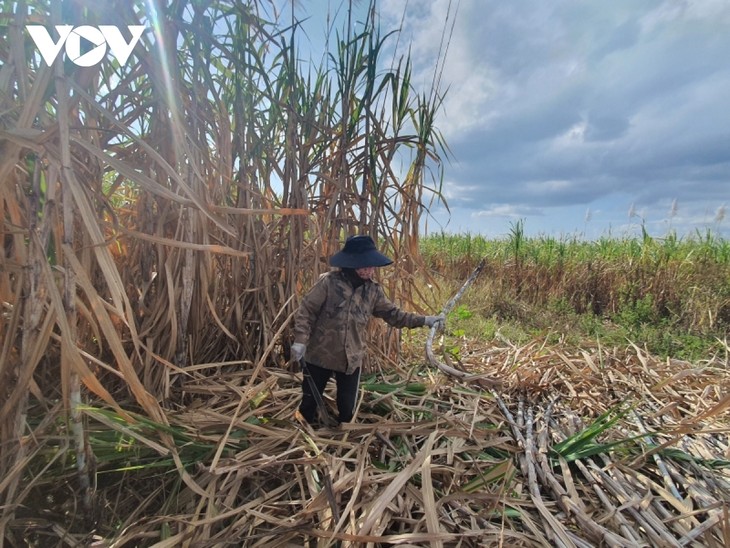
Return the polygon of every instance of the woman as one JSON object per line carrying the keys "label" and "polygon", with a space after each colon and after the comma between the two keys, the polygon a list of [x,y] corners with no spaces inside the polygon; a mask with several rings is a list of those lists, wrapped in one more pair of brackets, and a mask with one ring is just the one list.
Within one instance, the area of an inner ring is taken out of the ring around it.
{"label": "woman", "polygon": [[340,269],[323,275],[304,297],[295,316],[294,341],[291,347],[292,358],[298,362],[304,358],[302,396],[299,412],[308,423],[315,423],[317,409],[328,380],[334,375],[337,388],[336,399],[340,423],[351,421],[357,400],[361,368],[365,346],[366,327],[370,316],[378,317],[397,328],[431,327],[444,319],[443,315],[426,316],[405,312],[387,299],[381,286],[372,280],[376,268],[391,264],[392,260],[379,252],[371,236],[355,236],[348,238],[343,249],[330,258],[330,265]]}

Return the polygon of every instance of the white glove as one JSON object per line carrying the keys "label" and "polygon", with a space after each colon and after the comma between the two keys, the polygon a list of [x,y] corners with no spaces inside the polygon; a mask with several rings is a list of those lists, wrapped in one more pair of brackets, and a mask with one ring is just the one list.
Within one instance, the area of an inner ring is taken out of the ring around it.
{"label": "white glove", "polygon": [[430,327],[432,327],[438,323],[443,324],[445,320],[445,318],[444,314],[440,314],[437,316],[426,316],[425,319],[425,326]]}
{"label": "white glove", "polygon": [[291,346],[291,356],[294,361],[300,361],[304,356],[306,349],[306,345],[299,343],[293,343]]}

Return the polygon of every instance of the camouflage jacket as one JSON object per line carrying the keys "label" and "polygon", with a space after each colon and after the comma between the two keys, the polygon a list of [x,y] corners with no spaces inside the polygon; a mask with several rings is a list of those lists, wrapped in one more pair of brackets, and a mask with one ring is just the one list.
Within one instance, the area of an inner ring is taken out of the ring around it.
{"label": "camouflage jacket", "polygon": [[353,374],[362,364],[368,319],[372,316],[380,318],[396,328],[407,328],[422,327],[425,323],[425,316],[406,312],[400,309],[386,297],[381,286],[374,281],[367,281],[355,289],[342,271],[333,271],[323,275],[304,297],[295,315],[294,322],[294,342],[307,345],[305,360],[322,368]]}

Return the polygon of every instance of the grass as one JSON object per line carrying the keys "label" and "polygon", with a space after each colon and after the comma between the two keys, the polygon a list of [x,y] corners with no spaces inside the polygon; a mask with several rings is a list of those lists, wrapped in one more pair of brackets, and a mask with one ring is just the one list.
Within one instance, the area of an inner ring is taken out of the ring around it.
{"label": "grass", "polygon": [[538,337],[550,339],[568,338],[575,343],[588,339],[612,345],[638,340],[653,354],[692,361],[723,351],[725,334],[730,330],[730,242],[708,232],[681,239],[672,233],[663,238],[653,238],[645,234],[635,238],[604,238],[594,241],[545,237],[526,238],[519,223],[504,240],[488,240],[480,236],[439,234],[421,239],[421,250],[430,268],[444,280],[447,292],[455,289],[481,259],[487,257],[487,267],[459,308],[450,315],[449,324],[454,336],[466,335],[490,340],[501,334],[519,343]]}

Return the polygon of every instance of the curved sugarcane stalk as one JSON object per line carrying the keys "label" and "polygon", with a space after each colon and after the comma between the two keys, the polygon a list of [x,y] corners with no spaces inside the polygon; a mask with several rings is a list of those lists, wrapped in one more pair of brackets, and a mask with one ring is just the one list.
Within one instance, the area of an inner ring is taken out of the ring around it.
{"label": "curved sugarcane stalk", "polygon": [[[434,354],[433,349],[433,340],[438,329],[443,329],[443,322],[437,322],[430,330],[426,343],[426,356],[430,364],[448,375],[457,377],[463,380],[482,378],[481,375],[473,375],[467,372],[459,370],[439,361]],[[441,312],[445,317],[454,307],[459,300],[476,279],[483,269],[487,258],[483,258],[456,294],[446,303]]]}

